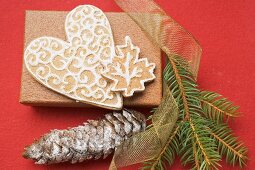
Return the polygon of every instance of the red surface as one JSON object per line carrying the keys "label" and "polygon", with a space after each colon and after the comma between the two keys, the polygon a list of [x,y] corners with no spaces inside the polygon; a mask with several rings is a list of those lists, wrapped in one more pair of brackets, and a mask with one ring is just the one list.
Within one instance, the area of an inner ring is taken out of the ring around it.
{"label": "red surface", "polygon": [[[254,112],[255,80],[255,24],[254,19],[255,1],[249,0],[195,0],[191,1],[187,0],[157,0],[164,10],[174,18],[195,36],[199,41],[203,48],[203,53],[199,75],[199,83],[201,88],[216,91],[227,97],[240,106],[243,116],[231,123],[235,133],[241,138],[248,147],[250,160],[245,169],[255,169],[255,116]],[[35,165],[30,161],[23,159],[21,155],[24,146],[32,142],[34,138],[38,138],[42,134],[54,128],[64,128],[77,125],[89,118],[97,118],[107,111],[98,109],[90,109],[42,108],[35,108],[22,105],[18,102],[19,101],[22,55],[23,52],[24,10],[70,10],[77,5],[89,3],[97,6],[104,11],[113,11],[117,12],[121,11],[112,0],[99,1],[73,0],[7,0],[0,0],[0,52],[1,56],[0,67],[0,80],[1,84],[0,97],[0,169],[92,169],[107,169],[110,162],[110,158],[106,160],[94,161],[73,165],[69,164],[65,164],[49,166],[41,166]],[[172,169],[188,169],[186,168],[181,168],[179,161],[177,161]],[[228,166],[223,162],[223,169],[239,169]],[[134,167],[125,169],[136,169]]]}

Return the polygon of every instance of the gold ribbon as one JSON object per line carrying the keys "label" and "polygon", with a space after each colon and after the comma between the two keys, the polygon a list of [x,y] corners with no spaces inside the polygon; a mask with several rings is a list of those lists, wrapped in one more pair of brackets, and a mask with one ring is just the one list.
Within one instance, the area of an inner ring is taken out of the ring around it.
{"label": "gold ribbon", "polygon": [[[169,16],[152,0],[114,0],[140,27],[154,43],[163,50],[169,59],[173,55],[181,56],[189,62],[192,73],[197,76],[202,49],[194,37]],[[152,126],[147,130],[132,137],[124,142],[121,146],[117,147],[109,169],[113,170],[118,168],[151,160],[156,159],[161,152],[163,147],[167,144],[170,135],[177,119],[178,113],[178,107],[168,87],[164,81],[163,97],[160,105],[152,117]]]}
{"label": "gold ribbon", "polygon": [[170,91],[166,84],[164,86],[164,95],[161,103],[153,115],[152,122],[153,126],[149,129],[143,132],[139,133],[124,141],[122,145],[116,148],[112,162],[109,169],[114,170],[118,168],[150,160],[155,158],[160,152],[166,143],[171,133],[177,119],[178,115],[178,108],[173,97],[172,96]]}

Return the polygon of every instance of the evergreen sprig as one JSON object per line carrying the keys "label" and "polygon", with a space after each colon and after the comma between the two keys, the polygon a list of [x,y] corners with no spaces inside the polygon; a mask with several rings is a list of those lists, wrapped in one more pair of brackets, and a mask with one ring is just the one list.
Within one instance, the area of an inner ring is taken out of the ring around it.
{"label": "evergreen sprig", "polygon": [[172,134],[170,135],[166,144],[162,149],[158,157],[145,163],[143,169],[156,169],[163,170],[168,165],[172,165],[176,156],[179,155],[183,165],[191,165],[193,169],[201,170],[214,169],[218,169],[220,166],[219,162],[222,156],[226,157],[227,163],[234,165],[239,164],[240,168],[244,166],[247,159],[247,148],[232,135],[232,132],[226,123],[229,117],[237,117],[239,114],[237,105],[235,106],[225,98],[216,93],[207,91],[201,91],[197,88],[197,84],[192,73],[191,72],[187,61],[178,56],[171,56],[164,70],[164,77],[179,108],[179,116]]}
{"label": "evergreen sprig", "polygon": [[226,123],[218,124],[213,123],[213,124],[210,125],[210,127],[209,131],[211,135],[216,141],[218,148],[218,150],[222,156],[225,156],[226,158],[227,163],[234,166],[235,164],[239,164],[240,168],[241,167],[245,166],[245,162],[247,159],[247,149],[243,144],[242,142],[238,141],[237,137],[233,136],[232,131],[228,126]]}
{"label": "evergreen sprig", "polygon": [[199,96],[204,113],[206,117],[211,119],[218,123],[221,123],[225,121],[223,120],[228,120],[229,117],[235,117],[239,116],[239,112],[238,111],[239,107],[238,106],[234,106],[232,102],[228,101],[227,99],[222,97],[221,95],[214,92],[205,91],[201,91]]}

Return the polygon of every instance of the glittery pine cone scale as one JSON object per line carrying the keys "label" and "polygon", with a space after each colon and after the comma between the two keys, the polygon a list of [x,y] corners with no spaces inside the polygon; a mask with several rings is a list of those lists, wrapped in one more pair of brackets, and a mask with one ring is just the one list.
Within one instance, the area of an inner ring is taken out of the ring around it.
{"label": "glittery pine cone scale", "polygon": [[49,133],[46,134],[29,146],[25,148],[25,150],[22,156],[28,159],[32,159],[36,161],[36,164],[50,164],[64,162],[69,162],[73,163],[80,162],[91,159],[98,159],[102,157],[105,158],[114,151],[115,147],[120,145],[122,141],[133,135],[137,133],[145,130],[145,117],[141,113],[131,110],[124,109],[120,112],[115,112],[108,114],[106,114],[104,118],[100,120],[89,120],[80,126],[64,130],[53,130]]}

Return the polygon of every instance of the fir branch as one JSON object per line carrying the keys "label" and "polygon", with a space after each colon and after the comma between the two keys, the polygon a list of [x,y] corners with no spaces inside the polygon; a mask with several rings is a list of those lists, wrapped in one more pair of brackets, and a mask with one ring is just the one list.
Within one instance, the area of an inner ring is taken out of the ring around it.
{"label": "fir branch", "polygon": [[241,142],[237,140],[237,138],[233,136],[232,131],[233,130],[229,129],[228,125],[224,123],[220,124],[212,124],[210,127],[209,131],[212,137],[216,139],[218,147],[218,149],[221,155],[226,157],[226,162],[233,166],[238,163],[240,167],[243,167],[248,158],[247,157],[247,148]]}
{"label": "fir branch", "polygon": [[[169,144],[169,146],[168,146],[164,155],[164,157],[168,158],[166,159],[165,160],[169,163],[167,164],[172,165],[174,162],[176,155],[178,155],[180,151],[180,142],[176,134],[173,134],[171,137],[171,142]],[[178,130],[177,128],[175,132],[178,132],[179,128]]]}
{"label": "fir branch", "polygon": [[176,135],[179,129],[179,126],[177,126],[172,134],[168,139],[165,145],[161,150],[159,154],[157,159],[156,159],[152,165],[152,169],[154,169],[157,165],[161,159],[161,157],[163,161],[167,161],[169,165],[172,165],[173,162],[176,154],[176,152],[177,154],[179,149],[178,138],[176,138]]}
{"label": "fir branch", "polygon": [[[184,164],[191,163],[195,164],[197,168],[203,166],[205,170],[206,168],[211,167],[217,168],[220,158],[219,154],[215,151],[216,149],[215,141],[212,141],[205,129],[206,124],[204,120],[200,115],[203,111],[201,107],[199,99],[198,99],[200,91],[197,88],[197,86],[192,74],[189,70],[187,62],[178,56],[174,56],[171,58],[169,58],[169,64],[166,66],[165,77],[170,87],[172,93],[178,103],[180,112],[184,116],[180,116],[180,119],[183,118],[183,121],[188,121],[187,126],[180,129],[184,135],[181,135],[179,140],[181,141],[186,138],[186,142],[182,146],[182,161]],[[201,154],[199,158],[197,153]],[[195,120],[193,123],[193,119]]]}
{"label": "fir branch", "polygon": [[197,153],[198,155],[197,149],[197,145],[194,141],[193,144],[193,150],[194,164],[195,162],[193,169],[198,169],[199,170],[200,168],[199,159],[198,161]]}
{"label": "fir branch", "polygon": [[143,169],[160,169],[162,165],[162,162],[168,162],[169,165],[172,165],[174,161],[175,157],[179,152],[179,142],[177,136],[177,134],[179,130],[180,126],[176,126],[175,130],[173,132],[169,137],[166,143],[162,148],[160,152],[156,158],[156,159],[151,160],[144,163],[148,166],[144,166]]}
{"label": "fir branch", "polygon": [[186,123],[186,127],[183,128],[183,136],[180,138],[187,141],[182,142],[181,159],[183,164],[185,165],[189,163],[194,165],[193,169],[212,169],[212,168],[216,169],[220,166],[218,162],[220,159],[220,155],[218,154],[216,144],[214,139],[210,137],[210,135],[207,129],[207,125],[210,123],[202,117],[195,115],[191,115],[191,117]]}
{"label": "fir branch", "polygon": [[174,56],[170,58],[169,59],[169,63],[166,65],[164,73],[164,77],[171,90],[172,94],[176,101],[178,105],[180,113],[182,116],[184,120],[188,120],[190,116],[190,114],[197,114],[201,112],[202,112],[202,110],[200,106],[200,102],[197,98],[199,95],[199,90],[196,88],[197,86],[193,76],[191,72],[188,71],[189,69],[183,66],[188,64],[178,56]]}
{"label": "fir branch", "polygon": [[[185,119],[188,119],[189,117],[189,109],[188,102],[186,96],[186,92],[185,92],[181,77],[179,73],[179,70],[178,70],[173,58],[169,58],[169,62],[172,67],[173,72],[173,76],[175,76],[176,83],[174,82],[175,84],[172,83],[170,86],[171,89],[171,85],[174,85],[174,87],[172,87],[172,92],[173,90],[173,89],[178,88],[179,90],[179,95],[180,95],[182,99],[182,103],[184,107],[183,112],[185,112]],[[170,82],[169,80],[168,82]]]}
{"label": "fir branch", "polygon": [[221,158],[220,155],[225,156],[227,161],[232,164],[239,162],[240,168],[244,165],[247,158],[246,154],[247,149],[231,135],[223,136],[229,132],[226,128],[221,128],[217,125],[229,117],[236,117],[238,114],[237,110],[238,108],[217,93],[209,92],[205,91],[201,92],[198,90],[196,82],[189,68],[189,65],[187,61],[178,56],[171,56],[166,66],[164,72],[164,77],[178,106],[179,112],[179,116],[175,126],[179,128],[170,135],[166,146],[162,147],[160,153],[157,158],[146,163],[145,169],[164,169],[166,161],[171,166],[176,155],[180,155],[181,157],[182,164],[192,164],[194,169],[198,170],[216,169],[220,166],[219,162]]}
{"label": "fir branch", "polygon": [[198,146],[200,149],[203,155],[204,159],[206,163],[206,164],[210,165],[211,163],[209,159],[209,156],[207,154],[206,149],[203,145],[201,139],[200,141],[200,136],[199,136],[196,128],[192,120],[193,119],[189,119],[190,126],[192,130],[195,142]]}
{"label": "fir branch", "polygon": [[[193,132],[195,143],[198,145],[194,145],[198,147],[197,150],[198,150],[196,156],[195,156],[201,166],[199,169],[212,169],[210,168],[218,169],[219,165],[220,166],[218,162],[219,162],[221,158],[216,148],[215,140],[212,140],[208,134],[207,130],[206,129],[207,126],[204,123],[208,124],[209,122],[208,123],[200,117],[197,117],[197,119],[201,119],[200,122],[195,123],[194,121],[194,117],[193,119],[190,118],[189,122]],[[196,157],[199,157],[199,151],[201,151],[202,155],[200,159]]]}
{"label": "fir branch", "polygon": [[228,120],[229,117],[235,117],[239,116],[239,112],[238,111],[239,107],[237,106],[235,106],[229,101],[225,98],[224,99],[221,95],[214,92],[205,91],[201,91],[203,92],[200,92],[199,98],[201,102],[202,108],[205,115],[205,116],[218,123],[222,123],[224,120]]}

